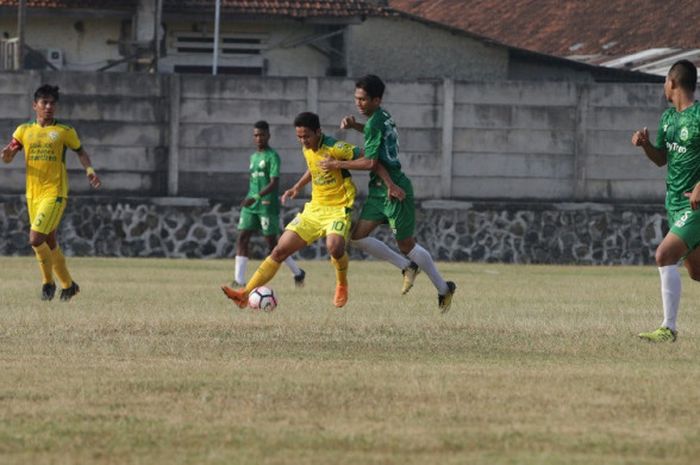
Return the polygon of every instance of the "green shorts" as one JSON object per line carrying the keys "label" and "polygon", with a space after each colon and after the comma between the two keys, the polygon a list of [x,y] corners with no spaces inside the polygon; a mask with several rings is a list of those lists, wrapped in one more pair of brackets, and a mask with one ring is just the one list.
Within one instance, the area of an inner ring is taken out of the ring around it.
{"label": "green shorts", "polygon": [[255,211],[243,206],[241,210],[238,226],[238,231],[261,231],[264,236],[278,236],[281,230],[279,221],[280,215],[280,211]]}
{"label": "green shorts", "polygon": [[688,208],[671,212],[667,212],[670,231],[681,238],[685,243],[689,250],[694,250],[700,243],[700,210],[692,210],[689,206]]}
{"label": "green shorts", "polygon": [[396,184],[405,191],[406,197],[402,202],[395,199],[389,199],[386,194],[386,188],[382,185],[381,187],[375,186],[370,186],[369,195],[363,206],[360,216],[360,220],[365,220],[383,223],[388,223],[397,241],[413,237],[415,232],[415,208],[412,185],[408,178],[404,178]]}

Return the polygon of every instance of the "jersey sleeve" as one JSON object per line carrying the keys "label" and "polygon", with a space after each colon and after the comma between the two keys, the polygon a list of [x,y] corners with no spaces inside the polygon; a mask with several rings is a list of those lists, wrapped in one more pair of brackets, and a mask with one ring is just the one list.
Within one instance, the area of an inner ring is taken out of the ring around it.
{"label": "jersey sleeve", "polygon": [[12,138],[16,140],[24,147],[25,144],[24,139],[23,141],[26,126],[25,125],[21,125],[17,127],[12,136]]}
{"label": "jersey sleeve", "polygon": [[279,177],[280,175],[281,160],[279,154],[273,151],[271,154],[269,161],[269,177],[272,178]]}
{"label": "jersey sleeve", "polygon": [[77,152],[82,148],[81,143],[77,133],[72,127],[66,131],[65,136],[64,142],[67,147]]}
{"label": "jersey sleeve", "polygon": [[364,143],[365,157],[369,159],[379,159],[379,150],[382,142],[383,136],[382,132],[377,128],[370,125],[366,125],[363,132],[364,134]]}
{"label": "jersey sleeve", "polygon": [[357,158],[359,155],[359,148],[351,144],[341,141],[337,141],[332,147],[331,154],[333,158],[341,160],[351,160]]}
{"label": "jersey sleeve", "polygon": [[666,151],[666,113],[664,113],[659,121],[659,125],[657,134],[655,148]]}

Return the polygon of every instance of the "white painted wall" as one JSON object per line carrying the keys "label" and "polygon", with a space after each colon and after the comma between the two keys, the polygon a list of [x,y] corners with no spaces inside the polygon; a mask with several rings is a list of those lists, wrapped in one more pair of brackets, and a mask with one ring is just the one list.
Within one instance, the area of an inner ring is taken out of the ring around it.
{"label": "white painted wall", "polygon": [[[61,16],[47,17],[37,17],[30,14],[27,18],[26,43],[32,48],[44,50],[50,47],[62,50],[64,54],[64,70],[82,71],[95,70],[108,64],[108,60],[117,60],[121,58],[116,45],[107,45],[108,40],[118,41],[120,33],[120,19],[112,18],[86,18]],[[3,15],[0,19],[0,33],[8,32],[10,36],[16,36],[16,18]],[[84,25],[81,32],[76,27],[76,22],[80,22]],[[125,70],[126,66],[118,66],[111,71]]]}

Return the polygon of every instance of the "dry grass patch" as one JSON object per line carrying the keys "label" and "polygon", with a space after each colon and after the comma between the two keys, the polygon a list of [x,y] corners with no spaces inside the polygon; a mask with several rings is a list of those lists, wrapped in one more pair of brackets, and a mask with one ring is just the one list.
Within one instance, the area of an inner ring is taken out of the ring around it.
{"label": "dry grass patch", "polygon": [[31,258],[2,258],[0,319],[0,456],[2,463],[180,464],[199,463],[419,464],[432,463],[535,464],[688,464],[700,454],[700,377],[697,303],[700,289],[684,277],[680,339],[675,345],[648,345],[637,340],[635,334],[659,323],[658,275],[652,267],[568,267],[441,264],[441,269],[460,286],[452,311],[444,317],[437,312],[435,293],[424,275],[407,297],[399,296],[400,274],[377,261],[351,263],[351,301],[344,310],[331,307],[333,273],[327,262],[306,262],[307,287],[297,291],[284,268],[272,283],[280,298],[280,307],[272,315],[235,309],[217,288],[230,278],[232,261],[71,259],[69,264],[84,291],[70,304],[39,302],[36,265]]}

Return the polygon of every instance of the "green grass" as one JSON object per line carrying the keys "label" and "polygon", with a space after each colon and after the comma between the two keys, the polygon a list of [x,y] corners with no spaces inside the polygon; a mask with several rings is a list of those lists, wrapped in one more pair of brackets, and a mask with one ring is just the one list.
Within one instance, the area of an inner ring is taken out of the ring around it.
{"label": "green grass", "polygon": [[636,332],[655,328],[661,320],[657,271],[651,267],[576,267],[439,264],[445,275],[456,282],[459,289],[450,314],[439,315],[434,290],[424,274],[409,295],[399,296],[400,275],[388,265],[372,261],[350,263],[350,304],[339,310],[332,307],[333,273],[329,262],[305,262],[307,287],[296,291],[285,267],[271,283],[281,302],[271,315],[235,308],[217,288],[231,277],[232,261],[124,259],[68,259],[70,267],[83,292],[72,302],[40,302],[35,259],[2,257],[0,261],[0,460],[4,464],[231,464],[454,464],[688,464],[700,457],[700,344],[697,305],[700,289],[684,275],[679,338],[676,344],[652,345],[637,340]]}

